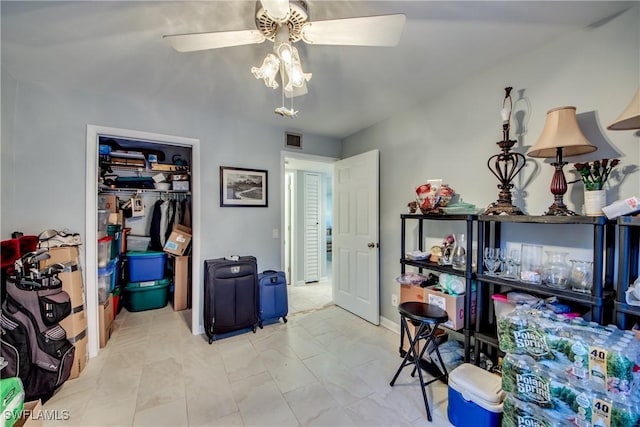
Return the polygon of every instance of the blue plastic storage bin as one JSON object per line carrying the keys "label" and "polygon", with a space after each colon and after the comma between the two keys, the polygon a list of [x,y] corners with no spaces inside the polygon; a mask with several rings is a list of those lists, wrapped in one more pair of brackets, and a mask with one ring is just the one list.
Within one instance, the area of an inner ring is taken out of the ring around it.
{"label": "blue plastic storage bin", "polygon": [[115,281],[116,277],[115,272],[116,260],[112,260],[112,261],[108,263],[106,267],[98,268],[98,298],[100,305],[107,301],[108,296],[113,290],[115,286]]}
{"label": "blue plastic storage bin", "polygon": [[165,264],[166,260],[166,254],[163,252],[150,251],[140,252],[131,251],[133,252],[127,252],[128,264],[129,282],[140,282],[164,279]]}
{"label": "blue plastic storage bin", "polygon": [[502,416],[502,402],[504,398],[502,387],[501,377],[468,363],[464,363],[449,373],[448,384],[448,405],[447,412],[449,420],[455,427],[500,427]]}

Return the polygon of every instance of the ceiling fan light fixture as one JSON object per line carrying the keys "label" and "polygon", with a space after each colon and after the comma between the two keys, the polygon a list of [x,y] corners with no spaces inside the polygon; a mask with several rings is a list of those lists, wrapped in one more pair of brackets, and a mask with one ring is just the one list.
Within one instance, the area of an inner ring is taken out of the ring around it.
{"label": "ceiling fan light fixture", "polygon": [[273,20],[277,22],[286,22],[289,18],[291,14],[290,9],[289,0],[264,0],[257,3],[257,7],[260,7],[260,2],[266,14]]}
{"label": "ceiling fan light fixture", "polygon": [[283,43],[278,46],[277,51],[278,56],[282,61],[287,66],[291,64],[293,55],[292,54],[292,46],[287,42],[288,43]]}
{"label": "ceiling fan light fixture", "polygon": [[[283,107],[275,110],[277,114],[287,117],[295,117],[297,111],[293,109],[293,98],[308,94],[307,83],[313,75],[303,71],[299,55],[293,44],[302,40],[306,43],[320,45],[365,46],[395,46],[399,41],[406,17],[400,14],[331,19],[311,22],[306,0],[257,0],[255,8],[255,30],[227,31],[167,35],[163,37],[179,52],[188,52],[262,43],[266,40],[273,41],[273,51],[266,56],[260,67],[251,67],[251,71],[256,79],[263,79],[267,87],[276,88],[281,87],[283,102]],[[291,108],[284,108],[284,97],[291,98]],[[279,72],[280,83],[277,82]]]}
{"label": "ceiling fan light fixture", "polygon": [[290,92],[293,90],[293,87],[300,88],[307,82],[311,79],[313,73],[304,73],[302,68],[298,50],[293,46],[291,52],[292,56],[292,60],[290,65],[284,67],[287,74],[288,80],[287,85],[286,83],[285,91]]}
{"label": "ceiling fan light fixture", "polygon": [[292,62],[293,58],[292,46],[289,39],[290,34],[288,26],[286,25],[279,25],[277,32],[275,36],[274,45],[274,51],[283,62],[288,66]]}
{"label": "ceiling fan light fixture", "polygon": [[274,54],[270,53],[264,58],[261,67],[252,67],[251,70],[256,79],[263,79],[266,86],[275,89],[279,86],[276,80],[276,77],[280,67],[280,60]]}
{"label": "ceiling fan light fixture", "polygon": [[[301,87],[312,78],[312,73],[304,73],[300,66],[291,68],[291,74],[289,84],[293,87]],[[289,90],[291,89],[286,89]]]}

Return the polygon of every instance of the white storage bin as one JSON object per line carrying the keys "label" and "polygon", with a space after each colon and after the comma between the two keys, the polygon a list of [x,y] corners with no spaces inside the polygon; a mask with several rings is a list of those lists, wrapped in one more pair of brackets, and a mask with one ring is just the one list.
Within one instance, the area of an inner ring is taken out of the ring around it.
{"label": "white storage bin", "polygon": [[151,238],[147,236],[141,236],[128,234],[126,239],[127,243],[126,252],[133,251],[147,251],[150,243]]}

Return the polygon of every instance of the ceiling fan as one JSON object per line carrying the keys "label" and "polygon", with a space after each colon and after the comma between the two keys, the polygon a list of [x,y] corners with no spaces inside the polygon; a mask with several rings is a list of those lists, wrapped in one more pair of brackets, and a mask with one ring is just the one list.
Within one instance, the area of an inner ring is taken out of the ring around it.
{"label": "ceiling fan", "polygon": [[[307,2],[302,0],[260,0],[256,1],[255,16],[256,29],[169,35],[164,36],[174,49],[180,52],[187,52],[261,43],[268,39],[274,43],[273,53],[268,53],[260,67],[253,67],[251,71],[256,78],[262,78],[267,86],[276,89],[279,85],[276,77],[279,71],[284,96],[291,98],[307,93],[306,84],[313,74],[303,72],[298,51],[292,44],[301,40],[308,44],[327,45],[376,46],[395,46],[399,41],[405,20],[405,14],[397,14],[314,21],[310,21]],[[277,114],[293,117],[297,112],[283,107],[275,110]]]}

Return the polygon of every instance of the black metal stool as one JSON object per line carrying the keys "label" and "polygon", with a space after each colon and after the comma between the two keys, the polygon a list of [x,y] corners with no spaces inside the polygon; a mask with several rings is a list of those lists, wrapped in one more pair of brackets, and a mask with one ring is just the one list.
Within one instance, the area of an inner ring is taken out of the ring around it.
{"label": "black metal stool", "polygon": [[[447,321],[448,317],[447,313],[439,307],[421,302],[404,302],[399,305],[398,310],[401,316],[401,343],[405,332],[409,342],[409,349],[406,353],[401,364],[390,383],[392,387],[404,367],[414,364],[414,368],[410,376],[414,377],[417,370],[421,387],[428,420],[432,422],[432,417],[430,411],[425,387],[430,384],[443,378],[448,381],[448,373],[439,351],[438,344],[435,340],[435,334],[439,325]],[[427,382],[424,381],[421,364],[422,357],[427,349],[432,343],[442,370],[442,374]],[[408,326],[407,319],[416,327],[415,335],[412,337]],[[418,345],[421,340],[425,340],[423,346],[417,355]]]}

